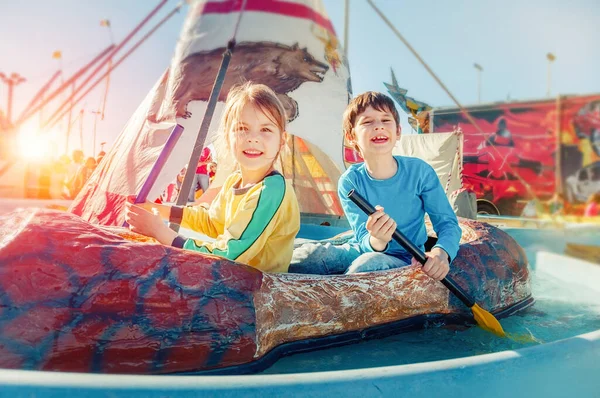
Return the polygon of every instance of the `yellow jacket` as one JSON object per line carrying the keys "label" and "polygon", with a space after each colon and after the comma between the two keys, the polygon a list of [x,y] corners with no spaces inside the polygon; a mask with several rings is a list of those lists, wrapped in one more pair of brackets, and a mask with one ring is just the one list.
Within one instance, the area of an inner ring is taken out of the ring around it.
{"label": "yellow jacket", "polygon": [[279,172],[272,172],[259,183],[245,188],[238,188],[241,181],[241,174],[237,172],[228,177],[209,209],[200,206],[188,207],[172,207],[170,221],[178,223],[183,227],[194,230],[216,239],[215,243],[177,237],[173,242],[173,246],[220,256],[246,264],[266,272],[287,272],[292,255],[294,239],[300,227],[300,214],[297,200],[293,189]]}

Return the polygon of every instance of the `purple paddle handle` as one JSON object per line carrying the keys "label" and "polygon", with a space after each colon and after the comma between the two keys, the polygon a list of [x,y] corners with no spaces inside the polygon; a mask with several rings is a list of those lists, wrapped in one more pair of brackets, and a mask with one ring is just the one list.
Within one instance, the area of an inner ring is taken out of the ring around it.
{"label": "purple paddle handle", "polygon": [[[145,202],[149,193],[171,153],[182,134],[184,129],[181,125],[177,124],[171,132],[162,150],[152,168],[139,193],[138,193],[134,202],[136,204]],[[127,222],[124,222],[123,226],[126,227],[128,226]]]}
{"label": "purple paddle handle", "polygon": [[177,124],[173,129],[168,138],[160,154],[136,198],[134,203],[141,203],[145,202],[149,193],[171,153],[182,134],[184,129],[181,125]]}

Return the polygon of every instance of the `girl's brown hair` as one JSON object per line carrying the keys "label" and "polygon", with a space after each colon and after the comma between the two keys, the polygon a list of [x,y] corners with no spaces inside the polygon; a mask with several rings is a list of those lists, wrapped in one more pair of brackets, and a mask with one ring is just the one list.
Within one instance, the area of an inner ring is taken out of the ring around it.
{"label": "girl's brown hair", "polygon": [[283,105],[273,90],[267,86],[262,84],[255,84],[251,82],[246,83],[232,87],[228,95],[222,115],[221,124],[222,132],[227,134],[233,131],[236,122],[240,119],[244,106],[248,104],[252,104],[260,109],[277,127],[282,132],[286,131],[287,116]]}

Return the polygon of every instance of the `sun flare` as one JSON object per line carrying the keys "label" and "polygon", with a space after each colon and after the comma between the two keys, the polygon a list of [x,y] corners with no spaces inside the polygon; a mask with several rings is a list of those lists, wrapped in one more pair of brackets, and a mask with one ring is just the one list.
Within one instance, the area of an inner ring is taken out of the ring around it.
{"label": "sun flare", "polygon": [[17,147],[19,156],[24,159],[30,161],[44,161],[51,160],[54,154],[54,150],[56,145],[55,138],[56,135],[54,131],[40,132],[34,129],[25,127],[21,128],[17,136]]}

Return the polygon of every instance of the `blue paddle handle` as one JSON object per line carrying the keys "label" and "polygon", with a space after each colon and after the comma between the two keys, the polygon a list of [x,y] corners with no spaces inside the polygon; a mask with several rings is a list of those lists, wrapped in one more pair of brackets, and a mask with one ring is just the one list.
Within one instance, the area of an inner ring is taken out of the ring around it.
{"label": "blue paddle handle", "polygon": [[[180,138],[184,130],[183,126],[176,124],[176,125],[171,132],[150,172],[139,193],[138,193],[134,202],[136,204],[145,202],[149,193],[176,144]],[[124,222],[123,226],[127,227],[129,223]]]}
{"label": "blue paddle handle", "polygon": [[[422,264],[426,264],[427,258],[423,252],[415,245],[400,231],[396,228],[392,236],[394,240],[406,250],[416,259]],[[469,308],[475,305],[475,301],[452,279],[448,275],[440,281],[446,287]],[[350,200],[354,203],[364,212],[368,215],[374,214],[377,210],[359,194],[355,190],[351,190],[347,195]]]}

